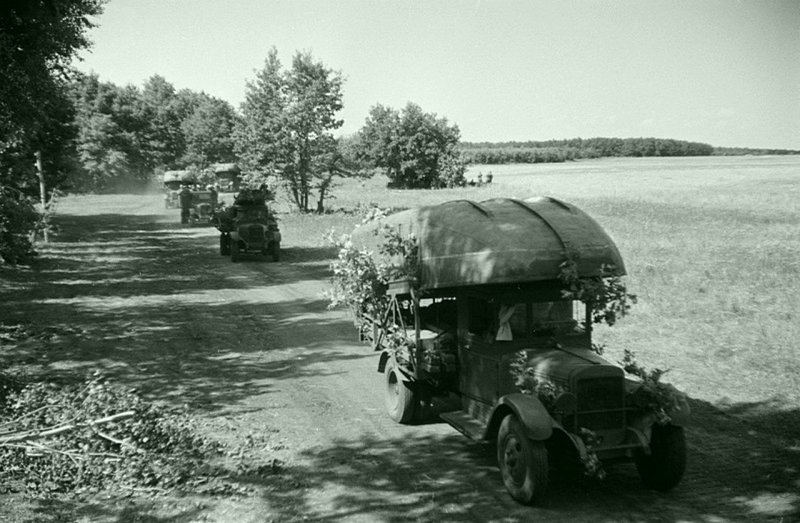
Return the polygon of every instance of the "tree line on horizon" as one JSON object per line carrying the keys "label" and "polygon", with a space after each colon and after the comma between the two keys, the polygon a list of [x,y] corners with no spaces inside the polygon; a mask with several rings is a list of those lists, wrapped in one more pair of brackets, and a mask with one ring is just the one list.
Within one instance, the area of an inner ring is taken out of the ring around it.
{"label": "tree line on horizon", "polygon": [[617,138],[598,137],[585,139],[581,138],[539,141],[461,142],[457,147],[466,163],[479,164],[541,163],[612,157],[677,157],[700,156],[778,155],[800,154],[798,150],[725,147],[715,147],[705,143],[680,140],[648,137],[628,138]]}
{"label": "tree line on horizon", "polygon": [[514,142],[462,142],[459,147],[466,160],[471,163],[490,164],[560,162],[583,159],[591,159],[609,157],[646,157],[709,156],[714,154],[714,147],[704,143],[658,138],[608,138],[599,137],[587,139],[579,138],[557,140]]}

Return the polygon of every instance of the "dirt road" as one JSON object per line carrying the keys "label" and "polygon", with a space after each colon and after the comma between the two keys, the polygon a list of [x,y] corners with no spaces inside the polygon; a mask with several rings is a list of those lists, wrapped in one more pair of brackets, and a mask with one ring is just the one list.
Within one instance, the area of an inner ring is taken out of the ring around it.
{"label": "dirt road", "polygon": [[688,432],[691,465],[683,482],[673,493],[659,494],[641,488],[633,465],[612,467],[605,481],[553,486],[548,505],[539,509],[514,504],[501,485],[492,447],[473,443],[442,422],[410,427],[395,424],[385,415],[376,354],[357,342],[352,324],[343,312],[327,310],[324,296],[330,250],[286,235],[280,263],[255,259],[236,264],[218,254],[216,231],[211,228],[182,228],[174,211],[165,211],[158,196],[76,198],[62,206],[58,241],[44,248],[35,269],[0,273],[3,337],[2,367],[53,378],[76,376],[96,368],[153,398],[188,405],[210,437],[249,445],[248,463],[262,463],[264,473],[236,479],[252,489],[241,496],[136,498],[126,502],[90,499],[31,504],[32,520],[59,520],[57,514],[68,514],[66,520],[117,521],[487,521],[800,521],[800,433],[773,429],[782,425],[781,413],[766,412],[761,419],[743,420],[694,399],[695,422]]}

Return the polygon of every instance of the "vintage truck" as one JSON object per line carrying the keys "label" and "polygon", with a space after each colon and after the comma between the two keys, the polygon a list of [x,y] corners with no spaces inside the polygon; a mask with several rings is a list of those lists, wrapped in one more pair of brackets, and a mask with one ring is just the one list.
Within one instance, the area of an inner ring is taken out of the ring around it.
{"label": "vintage truck", "polygon": [[164,191],[165,207],[167,209],[180,207],[179,198],[179,193],[182,186],[192,185],[197,182],[195,174],[187,170],[170,170],[163,173],[162,181]]}
{"label": "vintage truck", "polygon": [[230,255],[232,262],[238,262],[244,254],[255,253],[265,256],[271,256],[274,261],[279,261],[281,236],[276,217],[267,204],[268,195],[264,191],[244,189],[238,193],[231,206],[220,208],[214,216],[214,225],[220,232],[220,255]]}
{"label": "vintage truck", "polygon": [[192,205],[189,210],[189,225],[208,225],[212,224],[218,203],[218,196],[215,190],[191,190]]}
{"label": "vintage truck", "polygon": [[[496,199],[480,202],[461,200],[399,212],[384,219],[381,226],[414,236],[417,248],[417,272],[412,279],[400,277],[388,284],[389,307],[380,319],[363,315],[356,321],[362,339],[381,352],[377,370],[385,374],[385,406],[390,416],[399,423],[415,423],[427,413],[433,397],[451,397],[459,407],[439,416],[471,439],[494,442],[503,482],[513,498],[527,505],[544,500],[551,473],[578,474],[598,459],[601,464],[633,460],[646,487],[666,491],[680,482],[686,465],[685,426],[690,412],[684,395],[674,390],[677,401],[659,422],[644,396],[643,383],[627,375],[620,366],[610,363],[593,350],[591,306],[565,297],[561,270],[565,260],[573,259],[579,277],[595,277],[608,270],[618,276],[625,275],[625,266],[616,245],[596,221],[575,206],[552,198],[526,199]],[[520,365],[549,392],[549,400],[540,394],[523,392],[514,376]],[[352,242],[370,248],[376,245],[376,226],[356,228]]]}
{"label": "vintage truck", "polygon": [[241,176],[241,170],[236,163],[217,163],[212,167],[217,184],[221,192],[237,192],[240,190]]}

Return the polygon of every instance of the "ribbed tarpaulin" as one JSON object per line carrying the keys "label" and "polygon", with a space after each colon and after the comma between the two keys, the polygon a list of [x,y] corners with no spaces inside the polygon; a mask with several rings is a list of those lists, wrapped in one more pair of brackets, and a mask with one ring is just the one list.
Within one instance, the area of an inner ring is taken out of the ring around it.
{"label": "ribbed tarpaulin", "polygon": [[[399,229],[404,236],[412,232],[418,240],[421,269],[419,289],[440,289],[466,286],[532,282],[557,279],[560,272],[559,265],[569,257],[577,261],[579,277],[598,276],[602,265],[614,265],[617,276],[625,274],[624,263],[614,242],[597,222],[575,206],[549,197],[524,199],[499,198],[479,202],[458,200],[403,211],[389,216],[380,222]],[[376,250],[383,237],[374,233],[377,223],[355,229],[352,240],[357,244]]]}

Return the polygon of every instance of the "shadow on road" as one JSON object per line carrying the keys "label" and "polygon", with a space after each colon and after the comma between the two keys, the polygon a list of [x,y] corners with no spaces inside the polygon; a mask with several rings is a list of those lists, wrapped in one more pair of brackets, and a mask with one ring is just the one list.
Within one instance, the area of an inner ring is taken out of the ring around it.
{"label": "shadow on road", "polygon": [[[800,448],[766,445],[757,434],[747,436],[748,424],[732,418],[705,404],[694,402],[701,424],[688,430],[690,446],[690,465],[683,482],[671,493],[659,493],[642,488],[633,464],[620,464],[608,469],[608,477],[602,481],[583,479],[552,484],[545,507],[522,507],[511,501],[501,484],[492,446],[472,443],[454,432],[452,436],[423,435],[386,440],[373,438],[337,441],[330,448],[305,452],[306,464],[287,467],[276,475],[258,478],[243,477],[239,480],[264,487],[264,497],[278,519],[292,520],[306,517],[315,521],[339,521],[346,518],[375,518],[382,521],[784,521],[797,521],[800,516]],[[334,513],[321,513],[319,506],[338,507]],[[498,502],[506,509],[502,515],[497,513]]]}
{"label": "shadow on road", "polygon": [[[190,228],[163,222],[163,215],[113,215],[59,216],[57,223],[62,232],[47,246],[31,267],[0,272],[0,303],[4,303],[0,327],[0,361],[6,369],[24,365],[30,377],[45,376],[51,380],[75,380],[96,369],[155,398],[179,401],[204,410],[219,410],[247,397],[267,393],[278,379],[328,374],[326,362],[369,357],[369,351],[347,354],[335,348],[354,339],[351,325],[342,315],[326,311],[326,303],[321,297],[322,287],[312,289],[311,297],[288,295],[280,291],[298,279],[319,279],[327,268],[324,248],[292,247],[286,251],[285,262],[248,262],[236,264],[219,255],[216,229],[205,227]],[[302,359],[285,355],[302,347]],[[293,263],[305,264],[302,271],[286,269]]]}

